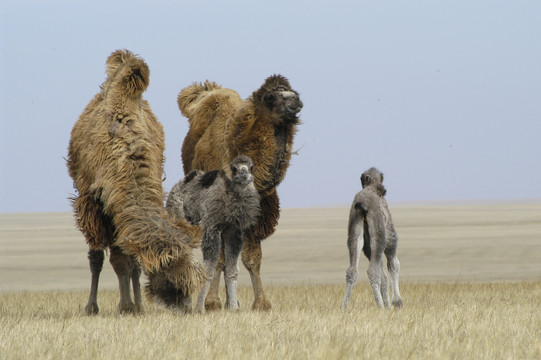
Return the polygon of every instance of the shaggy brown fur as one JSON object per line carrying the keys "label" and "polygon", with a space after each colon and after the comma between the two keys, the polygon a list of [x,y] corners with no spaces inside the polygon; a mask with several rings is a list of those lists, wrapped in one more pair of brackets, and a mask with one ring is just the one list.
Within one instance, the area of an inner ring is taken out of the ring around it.
{"label": "shaggy brown fur", "polygon": [[[118,275],[121,289],[121,310],[130,311],[131,299],[122,298],[126,293],[120,271],[123,277],[140,263],[151,279],[147,294],[173,307],[181,302],[175,294],[190,294],[200,286],[206,278],[204,269],[192,254],[192,248],[196,246],[201,235],[198,229],[182,221],[174,225],[169,218],[163,204],[162,178],[163,170],[164,133],[161,125],[142,96],[149,83],[149,69],[144,61],[126,50],[119,50],[110,55],[106,63],[107,78],[101,86],[101,90],[89,103],[72,130],[68,153],[68,168],[78,194],[72,200],[78,226],[83,233],[91,250],[89,254],[93,276],[91,295],[87,309],[87,313],[96,313],[98,309],[96,302],[97,282],[101,268],[99,256],[100,251],[103,264],[103,250],[109,248],[118,249],[110,260]],[[152,277],[160,279],[159,284],[153,284]],[[127,293],[129,297],[129,277]]]}
{"label": "shaggy brown fur", "polygon": [[[291,157],[293,140],[299,121],[297,115],[302,106],[298,93],[292,89],[287,79],[280,75],[273,75],[266,79],[265,83],[247,99],[243,101],[235,90],[225,89],[213,82],[207,81],[203,84],[194,84],[182,90],[178,97],[178,104],[182,114],[188,118],[190,127],[182,148],[182,157],[185,174],[195,169],[206,171],[221,169],[229,173],[229,164],[237,155],[247,155],[254,161],[254,184],[261,197],[261,208],[262,214],[257,225],[245,234],[245,243],[242,253],[242,259],[251,276],[255,297],[253,309],[270,309],[270,304],[265,296],[260,278],[261,250],[260,242],[274,232],[279,216],[279,201],[276,188],[284,178]],[[207,308],[222,307],[218,295],[219,276],[216,276],[207,298]]]}

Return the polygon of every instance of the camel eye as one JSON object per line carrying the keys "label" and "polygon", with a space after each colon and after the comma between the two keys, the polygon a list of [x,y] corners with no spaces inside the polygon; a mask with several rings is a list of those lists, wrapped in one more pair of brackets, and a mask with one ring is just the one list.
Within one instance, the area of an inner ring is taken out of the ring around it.
{"label": "camel eye", "polygon": [[272,93],[268,93],[270,94],[265,95],[264,99],[266,103],[270,105],[271,104],[273,103],[275,99],[275,95]]}
{"label": "camel eye", "polygon": [[254,169],[253,165],[250,167],[250,171],[252,174]]}
{"label": "camel eye", "polygon": [[231,169],[234,176],[237,172],[238,171],[236,167],[231,167]]}

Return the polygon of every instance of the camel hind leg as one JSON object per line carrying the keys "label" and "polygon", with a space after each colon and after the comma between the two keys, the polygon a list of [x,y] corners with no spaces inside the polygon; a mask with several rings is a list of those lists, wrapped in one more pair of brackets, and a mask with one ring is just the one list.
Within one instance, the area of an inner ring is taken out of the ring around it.
{"label": "camel hind leg", "polygon": [[380,270],[381,278],[380,289],[381,295],[383,302],[385,308],[390,308],[389,286],[389,280],[387,275],[384,269],[384,264],[382,260],[380,263]]}
{"label": "camel hind leg", "polygon": [[99,279],[101,271],[103,266],[104,260],[104,250],[97,250],[89,249],[88,256],[91,273],[91,287],[89,299],[85,309],[86,315],[93,315],[99,313],[99,308],[97,302],[97,298]]}
{"label": "camel hind leg", "polygon": [[97,200],[89,192],[83,192],[77,197],[73,199],[73,206],[78,227],[84,235],[86,241],[89,246],[88,256],[91,275],[91,286],[89,299],[85,309],[86,315],[99,314],[99,308],[97,302],[97,297],[100,274],[102,270],[104,259],[104,249],[110,246],[113,241],[113,237],[114,229],[110,218],[103,213],[103,208],[101,202]]}
{"label": "camel hind leg", "polygon": [[367,272],[369,280],[373,293],[376,304],[379,308],[383,308],[384,306],[381,290],[381,259],[379,261],[371,259],[368,268]]}
{"label": "camel hind leg", "polygon": [[385,254],[387,258],[387,266],[389,274],[392,291],[392,295],[391,302],[393,306],[399,308],[403,306],[403,301],[400,294],[399,285],[399,281],[400,263],[397,257],[396,251],[397,247],[395,241],[394,244],[391,248],[386,250]]}
{"label": "camel hind leg", "polygon": [[350,261],[350,265],[346,272],[346,288],[343,301],[341,307],[342,310],[346,310],[349,305],[353,290],[356,284],[358,276],[358,266],[360,255],[360,247],[362,223],[362,218],[354,212],[351,213],[348,228],[348,243],[347,241]]}
{"label": "camel hind leg", "polygon": [[384,234],[378,234],[373,224],[369,223],[369,229],[371,241],[371,253],[367,273],[376,304],[380,308],[384,308],[384,301],[382,295],[382,277],[386,276],[383,270],[382,258],[384,251]]}

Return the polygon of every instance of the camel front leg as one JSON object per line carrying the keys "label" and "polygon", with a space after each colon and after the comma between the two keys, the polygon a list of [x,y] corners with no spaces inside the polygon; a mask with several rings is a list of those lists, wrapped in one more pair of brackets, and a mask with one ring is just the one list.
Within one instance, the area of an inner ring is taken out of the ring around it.
{"label": "camel front leg", "polygon": [[133,268],[131,273],[131,277],[134,295],[134,300],[137,312],[140,313],[144,312],[144,308],[143,303],[141,291],[140,282],[141,269],[135,258],[132,257],[131,262],[132,260]]}
{"label": "camel front leg", "polygon": [[120,297],[118,308],[121,314],[128,313],[133,313],[137,312],[137,307],[132,301],[130,291],[130,282],[133,265],[129,256],[123,253],[118,247],[111,247],[110,262],[118,278],[119,283]]}
{"label": "camel front leg", "polygon": [[262,257],[261,240],[251,237],[246,236],[241,255],[243,263],[250,275],[254,293],[254,301],[252,306],[252,310],[264,310],[266,311],[271,309],[271,303],[268,301],[264,292],[260,274],[260,269]]}
{"label": "camel front leg", "polygon": [[104,258],[104,250],[97,250],[89,249],[88,256],[91,273],[91,287],[89,299],[85,309],[86,315],[93,315],[99,313],[99,308],[97,302],[97,298],[99,279],[101,271],[103,266]]}
{"label": "camel front leg", "polygon": [[213,277],[206,297],[205,304],[205,309],[208,311],[214,311],[222,309],[222,301],[219,295],[220,276],[223,271],[224,267],[224,256],[222,251],[216,266],[215,271],[216,276]]}
{"label": "camel front leg", "polygon": [[208,278],[198,296],[195,311],[204,314],[205,312],[205,300],[209,291],[210,285],[214,277],[219,277],[220,274],[216,272],[216,268],[222,247],[221,245],[222,241],[220,232],[216,229],[207,229],[201,241],[201,246],[204,266],[208,276]]}
{"label": "camel front leg", "polygon": [[230,228],[223,232],[224,245],[225,267],[225,278],[227,298],[226,305],[227,308],[233,310],[239,310],[239,305],[237,295],[237,281],[239,268],[238,267],[238,260],[243,244],[243,236],[241,230],[234,228]]}

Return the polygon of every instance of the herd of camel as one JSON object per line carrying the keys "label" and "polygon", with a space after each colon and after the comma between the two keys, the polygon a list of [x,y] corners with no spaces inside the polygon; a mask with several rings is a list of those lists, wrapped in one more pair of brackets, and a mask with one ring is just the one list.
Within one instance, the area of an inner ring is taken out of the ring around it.
{"label": "herd of camel", "polygon": [[[76,192],[72,199],[76,222],[89,247],[88,257],[92,276],[90,294],[85,310],[88,315],[100,312],[97,302],[98,284],[106,252],[119,281],[120,297],[118,308],[121,313],[139,313],[144,309],[139,279],[142,270],[148,279],[144,292],[149,299],[182,313],[192,311],[192,295],[198,290],[195,311],[200,313],[223,308],[219,293],[220,276],[223,271],[226,288],[226,309],[238,309],[237,290],[238,256],[250,274],[254,293],[253,310],[269,310],[272,306],[266,297],[260,275],[262,254],[261,242],[275,232],[280,212],[280,204],[276,188],[283,180],[291,159],[293,140],[300,122],[298,115],[304,105],[284,75],[270,75],[261,87],[244,100],[233,90],[224,88],[213,82],[195,83],[181,90],[177,100],[180,111],[189,121],[189,130],[182,144],[182,160],[185,176],[171,190],[164,207],[165,194],[162,188],[165,143],[163,127],[142,95],[149,84],[149,68],[143,59],[127,50],[116,50],[106,60],[106,79],[74,125],[69,143],[67,164]],[[363,241],[362,250],[369,260],[368,275],[377,307],[402,306],[398,283],[400,264],[396,255],[398,239],[386,201],[382,173],[373,167],[361,175],[362,190],[355,196],[350,212],[347,241],[351,263],[346,273],[346,290],[342,306],[346,310],[357,279],[361,237]],[[386,257],[393,298],[389,299],[389,280],[383,266],[383,253]],[[194,248],[202,250],[203,264],[194,256]]]}

